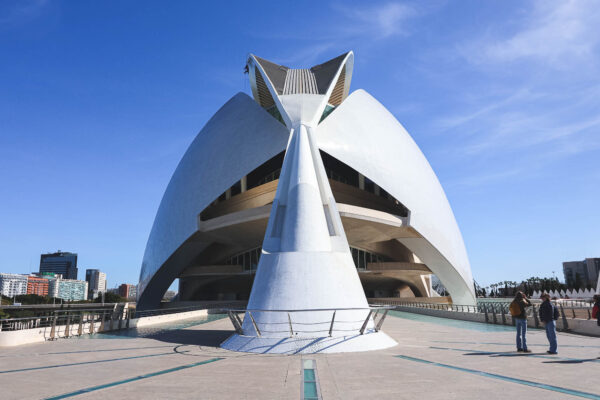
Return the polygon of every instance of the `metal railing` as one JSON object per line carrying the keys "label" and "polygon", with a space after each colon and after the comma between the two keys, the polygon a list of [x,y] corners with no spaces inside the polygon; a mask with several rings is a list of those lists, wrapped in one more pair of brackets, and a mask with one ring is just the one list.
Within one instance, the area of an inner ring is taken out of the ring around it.
{"label": "metal railing", "polygon": [[[514,325],[514,319],[511,317],[509,309],[512,299],[505,301],[482,301],[475,305],[465,305],[434,303],[418,302],[399,300],[391,300],[387,299],[380,302],[382,303],[395,306],[455,312],[483,314],[486,323],[509,325]],[[585,319],[590,320],[592,317],[592,309],[593,305],[589,302],[584,300],[553,300],[552,303],[558,308],[563,330],[568,330],[568,319]],[[535,328],[541,326],[538,314],[538,309],[541,303],[541,300],[531,300],[533,306],[526,308],[526,315],[534,319]],[[509,316],[512,322],[507,321]]]}
{"label": "metal railing", "polygon": [[135,316],[137,318],[154,316],[201,310],[209,310],[217,312],[226,313],[224,309],[244,307],[248,301],[209,301],[188,306],[180,307],[174,307],[144,310],[136,311]]}
{"label": "metal railing", "polygon": [[[230,309],[226,310],[236,332],[240,335],[244,335],[243,326],[244,322],[238,315],[244,313],[248,318],[258,338],[266,334],[286,334],[290,337],[298,336],[307,337],[306,335],[333,336],[334,332],[343,332],[348,335],[352,333],[362,335],[368,332],[369,321],[373,321],[373,332],[379,332],[389,311],[396,307],[383,304],[366,308],[340,308],[310,309],[286,310],[246,309]],[[298,313],[331,313],[331,317],[321,321],[303,322],[303,318],[294,318]],[[285,314],[281,320],[285,322],[259,322],[254,316],[259,313],[276,313]],[[366,318],[358,320],[340,320],[338,315],[346,311],[366,311]],[[281,326],[278,330],[267,329],[267,328]],[[311,327],[321,327],[317,329],[307,329]],[[360,328],[356,328],[360,324]]]}
{"label": "metal railing", "polygon": [[54,340],[58,338],[60,332],[62,337],[78,336],[87,333],[92,333],[127,328],[129,327],[129,322],[133,314],[133,309],[126,306],[128,304],[114,304],[112,308],[70,309],[55,310],[45,315],[18,318],[0,319],[0,331],[14,331],[39,328],[46,329],[50,329],[47,339]]}

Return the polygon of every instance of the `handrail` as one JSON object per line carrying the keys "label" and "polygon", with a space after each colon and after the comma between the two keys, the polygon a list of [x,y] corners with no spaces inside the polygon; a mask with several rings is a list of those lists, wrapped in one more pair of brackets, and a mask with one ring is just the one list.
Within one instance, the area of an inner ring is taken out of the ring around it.
{"label": "handrail", "polygon": [[[364,335],[366,333],[375,332],[379,331],[389,311],[395,309],[397,306],[387,305],[372,305],[368,307],[336,308],[301,309],[291,310],[265,309],[229,309],[225,310],[229,317],[237,333],[241,335],[245,334],[241,328],[243,324],[238,315],[242,313],[247,316],[250,324],[254,330],[257,337],[265,336],[265,334],[273,333],[282,334],[287,333],[288,337],[293,337],[299,334],[312,334],[322,333],[322,336],[333,336],[333,332],[340,332]],[[324,321],[314,322],[292,322],[291,314],[305,312],[327,312],[332,310],[331,318]],[[259,321],[255,318],[256,314],[261,312],[272,313],[283,313],[287,316],[286,321],[278,322],[268,322],[264,323]],[[337,313],[341,311],[368,311],[366,318],[352,321],[347,321],[336,319]],[[360,328],[357,327],[349,329],[343,328],[340,325],[349,323],[360,324]],[[298,329],[307,325],[322,325],[324,329]],[[286,325],[286,330],[274,330],[264,329],[278,325]],[[368,330],[367,327],[370,321],[373,321],[373,328]],[[380,315],[379,310],[385,310]],[[302,337],[307,337],[304,335],[299,335]]]}
{"label": "handrail", "polygon": [[228,311],[237,312],[286,312],[308,312],[331,311],[350,311],[367,310],[388,309],[392,309],[395,307],[392,305],[372,305],[369,307],[343,308],[329,308],[307,309],[297,309],[293,310],[289,309],[228,309]]}
{"label": "handrail", "polygon": [[[449,304],[445,303],[433,303],[398,300],[377,300],[382,302],[394,305],[396,307],[408,307],[430,309],[440,310],[454,312],[479,313],[487,314],[490,313],[494,322],[501,317],[502,321],[506,323],[506,316],[510,314],[509,309],[512,300],[507,298],[507,301],[481,301],[474,305]],[[591,310],[593,305],[591,302],[579,300],[566,300],[563,299],[551,301],[560,308],[563,320],[570,319],[591,319]],[[527,314],[535,316],[533,310],[542,303],[533,299],[532,307],[527,309]]]}

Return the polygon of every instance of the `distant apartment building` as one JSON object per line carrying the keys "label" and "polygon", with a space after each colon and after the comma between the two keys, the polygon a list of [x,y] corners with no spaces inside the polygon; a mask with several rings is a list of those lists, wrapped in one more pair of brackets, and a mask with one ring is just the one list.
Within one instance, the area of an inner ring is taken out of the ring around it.
{"label": "distant apartment building", "polygon": [[27,294],[27,275],[4,273],[0,273],[0,293],[5,296],[10,297],[14,297],[12,296]]}
{"label": "distant apartment building", "polygon": [[106,273],[101,272],[99,269],[86,269],[86,277],[85,279],[88,284],[88,299],[92,300],[96,298],[101,293],[106,292],[106,285],[107,287],[106,278]]}
{"label": "distant apartment building", "polygon": [[128,284],[123,284],[119,285],[118,295],[124,298],[129,299],[134,299],[136,296],[136,285]]}
{"label": "distant apartment building", "polygon": [[26,294],[33,294],[41,296],[48,296],[49,281],[48,279],[36,276],[31,275],[27,277],[27,290]]}
{"label": "distant apartment building", "polygon": [[63,252],[59,251],[55,253],[43,254],[41,255],[39,273],[49,272],[52,273],[61,274],[64,279],[71,279],[76,280],[78,275],[77,262],[77,253]]}
{"label": "distant apartment building", "polygon": [[66,279],[56,278],[49,280],[49,295],[52,297],[60,298],[66,301],[78,301],[87,299],[88,289],[88,283],[85,281]]}
{"label": "distant apartment building", "polygon": [[600,273],[600,258],[586,258],[585,260],[579,261],[563,262],[563,270],[565,282],[567,286],[572,287],[578,284],[583,287],[592,286],[596,286]]}

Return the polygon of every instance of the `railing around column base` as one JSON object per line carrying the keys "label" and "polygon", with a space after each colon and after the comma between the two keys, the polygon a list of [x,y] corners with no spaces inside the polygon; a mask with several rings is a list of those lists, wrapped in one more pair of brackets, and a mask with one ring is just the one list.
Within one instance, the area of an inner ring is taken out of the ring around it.
{"label": "railing around column base", "polygon": [[[266,336],[270,334],[282,335],[287,334],[291,337],[301,336],[302,337],[310,336],[311,337],[332,336],[336,333],[341,333],[345,335],[349,335],[358,334],[363,335],[368,332],[367,329],[371,320],[373,323],[373,332],[380,331],[389,310],[394,309],[396,306],[374,306],[366,308],[337,308],[315,309],[283,310],[249,309],[230,309],[224,310],[228,315],[237,334],[244,335],[243,322],[238,315],[244,313],[247,317],[257,337]],[[324,312],[331,312],[331,317],[326,320],[320,321],[303,322],[302,318],[293,318],[300,313],[322,313]],[[354,311],[366,311],[366,318],[353,321],[344,321],[335,318],[342,312],[351,312]],[[262,322],[255,316],[259,313],[282,313],[282,322]],[[307,325],[311,326],[320,325],[324,329],[310,330],[303,330],[302,328]],[[274,325],[287,325],[284,330],[268,330]],[[349,329],[344,329],[344,324],[351,324],[356,327]]]}

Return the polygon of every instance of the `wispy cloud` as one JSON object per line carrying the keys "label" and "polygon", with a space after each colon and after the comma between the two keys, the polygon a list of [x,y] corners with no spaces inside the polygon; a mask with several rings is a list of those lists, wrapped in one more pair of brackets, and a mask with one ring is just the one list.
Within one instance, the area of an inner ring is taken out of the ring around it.
{"label": "wispy cloud", "polygon": [[491,34],[487,34],[481,39],[477,40],[467,47],[465,53],[469,59],[478,62],[510,62],[520,60],[536,60],[560,68],[573,62],[589,62],[596,58],[596,53],[600,40],[598,29],[600,25],[600,8],[595,0],[571,0],[554,2],[538,1],[534,4],[533,11],[525,16],[521,23],[521,29],[506,37],[495,37]]}
{"label": "wispy cloud", "polygon": [[268,34],[252,32],[253,36],[300,43],[293,47],[293,52],[284,52],[278,57],[277,62],[292,65],[296,64],[311,65],[311,63],[322,62],[322,55],[335,49],[347,49],[350,42],[354,46],[367,41],[371,44],[378,42],[383,43],[394,38],[410,35],[411,31],[410,26],[414,19],[424,14],[423,10],[417,8],[407,2],[375,2],[371,3],[365,3],[358,6],[338,3],[330,6],[330,10],[325,10],[323,22],[312,26],[310,30],[279,33],[268,32]]}
{"label": "wispy cloud", "polygon": [[367,6],[357,7],[349,7],[346,5],[339,5],[333,6],[335,10],[345,17],[344,23],[337,27],[342,33],[348,36],[361,36],[365,35],[373,40],[379,40],[388,38],[395,35],[408,33],[406,24],[409,20],[418,15],[416,9],[412,6],[405,3],[390,2],[382,4],[372,3]]}
{"label": "wispy cloud", "polygon": [[475,187],[507,179],[519,175],[523,174],[523,168],[519,167],[516,167],[505,170],[497,171],[489,171],[481,173],[463,176],[456,180],[448,182],[446,186],[449,188],[454,187]]}
{"label": "wispy cloud", "polygon": [[[553,167],[567,158],[575,159],[585,154],[597,154],[600,149],[600,86],[597,81],[600,70],[600,36],[597,31],[600,24],[600,8],[596,2],[578,1],[548,2],[534,1],[517,13],[510,14],[513,22],[491,21],[484,30],[469,31],[469,37],[455,45],[462,60],[454,77],[458,84],[443,82],[453,88],[459,87],[453,105],[442,115],[431,121],[432,131],[451,139],[452,155],[480,166],[456,178],[452,185],[479,186],[487,183],[547,174]],[[468,82],[469,90],[464,90],[464,82]]]}

